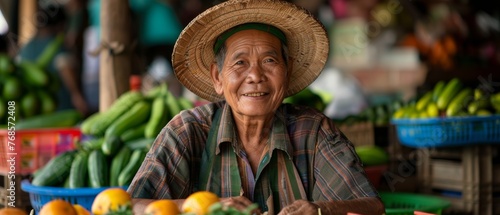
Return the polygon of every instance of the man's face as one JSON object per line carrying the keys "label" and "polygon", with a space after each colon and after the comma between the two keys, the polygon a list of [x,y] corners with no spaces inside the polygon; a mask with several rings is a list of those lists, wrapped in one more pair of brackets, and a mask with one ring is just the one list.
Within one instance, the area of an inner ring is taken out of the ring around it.
{"label": "man's face", "polygon": [[268,116],[272,115],[282,102],[287,88],[288,80],[287,68],[283,57],[280,40],[271,34],[257,30],[244,30],[234,34],[226,40],[226,56],[221,72],[219,73],[215,64],[212,66],[211,70],[215,88],[217,93],[223,95],[235,114],[246,116]]}

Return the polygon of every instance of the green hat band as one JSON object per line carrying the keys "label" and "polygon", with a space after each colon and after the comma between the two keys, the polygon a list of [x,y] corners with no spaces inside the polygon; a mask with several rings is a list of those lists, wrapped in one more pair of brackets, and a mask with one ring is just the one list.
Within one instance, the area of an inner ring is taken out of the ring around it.
{"label": "green hat band", "polygon": [[286,44],[287,42],[285,35],[281,30],[273,26],[267,24],[257,23],[247,23],[245,24],[239,25],[232,28],[226,31],[220,35],[214,45],[214,51],[215,55],[217,53],[228,38],[236,33],[244,30],[248,30],[253,29],[263,31],[271,34],[277,37],[282,43]]}

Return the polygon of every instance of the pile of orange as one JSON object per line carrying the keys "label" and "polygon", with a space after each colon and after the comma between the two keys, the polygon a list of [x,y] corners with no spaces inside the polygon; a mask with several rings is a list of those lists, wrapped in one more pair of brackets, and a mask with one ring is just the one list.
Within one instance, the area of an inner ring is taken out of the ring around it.
{"label": "pile of orange", "polygon": [[220,201],[217,195],[208,191],[199,191],[192,194],[186,198],[180,211],[177,205],[174,201],[165,199],[159,200],[154,201],[148,205],[145,209],[144,214],[149,215],[177,215],[181,213],[186,213],[191,214],[202,215],[207,214],[211,205]]}
{"label": "pile of orange", "polygon": [[90,215],[90,212],[80,205],[77,204],[73,205],[70,203],[64,200],[60,199],[54,199],[56,200],[52,200],[44,205],[41,209],[39,213],[39,215]]}
{"label": "pile of orange", "polygon": [[11,208],[5,207],[7,208],[1,208],[0,211],[0,215],[27,215],[27,213],[23,210],[16,208]]}
{"label": "pile of orange", "polygon": [[103,215],[109,212],[132,212],[132,201],[131,197],[124,189],[116,187],[117,188],[109,188],[99,193],[94,200],[92,206],[92,213],[95,215]]}
{"label": "pile of orange", "polygon": [[[124,189],[118,188],[108,188],[97,195],[92,204],[91,213],[79,204],[72,204],[67,201],[60,199],[53,200],[45,204],[40,210],[39,215],[104,215],[113,212],[132,214],[132,201],[131,197]],[[199,215],[208,214],[210,206],[220,201],[217,195],[208,191],[199,191],[192,194],[186,198],[181,208],[172,200],[164,199],[160,200],[156,200],[147,205],[144,211],[144,215],[177,215],[183,213]],[[0,215],[27,215],[27,212],[14,208],[4,208],[0,210]]]}

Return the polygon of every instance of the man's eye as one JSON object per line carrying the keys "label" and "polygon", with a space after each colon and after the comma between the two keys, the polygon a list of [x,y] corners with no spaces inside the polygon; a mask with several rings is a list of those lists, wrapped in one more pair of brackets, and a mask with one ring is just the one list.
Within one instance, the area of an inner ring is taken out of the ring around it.
{"label": "man's eye", "polygon": [[244,62],[240,60],[241,61],[236,61],[235,63],[236,65],[240,65],[244,64]]}
{"label": "man's eye", "polygon": [[271,58],[268,58],[263,61],[267,62],[275,62],[275,60]]}

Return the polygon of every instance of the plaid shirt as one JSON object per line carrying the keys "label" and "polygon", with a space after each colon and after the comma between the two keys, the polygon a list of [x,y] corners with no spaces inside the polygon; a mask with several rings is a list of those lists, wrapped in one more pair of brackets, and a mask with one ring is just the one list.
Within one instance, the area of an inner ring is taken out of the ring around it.
{"label": "plaid shirt", "polygon": [[[295,106],[287,104],[281,105],[276,112],[268,146],[262,159],[255,178],[248,180],[252,173],[248,163],[244,152],[237,143],[236,130],[230,108],[225,102],[217,102],[183,111],[169,122],[156,139],[139,170],[128,189],[133,198],[166,199],[183,199],[198,190],[209,190],[223,197],[242,195],[257,203],[265,212],[272,207],[278,210],[298,198],[314,201],[335,200],[346,200],[360,197],[377,196],[376,191],[369,182],[351,143],[334,125],[332,121],[321,113],[312,108]],[[222,114],[216,138],[216,154],[221,162],[208,168],[211,183],[205,188],[200,188],[200,172],[206,164],[201,162],[214,114],[222,107]],[[298,184],[300,196],[294,196],[294,185]],[[285,165],[285,159],[291,159],[292,167]],[[269,162],[271,157],[278,162]],[[273,200],[268,202],[270,196]]]}

